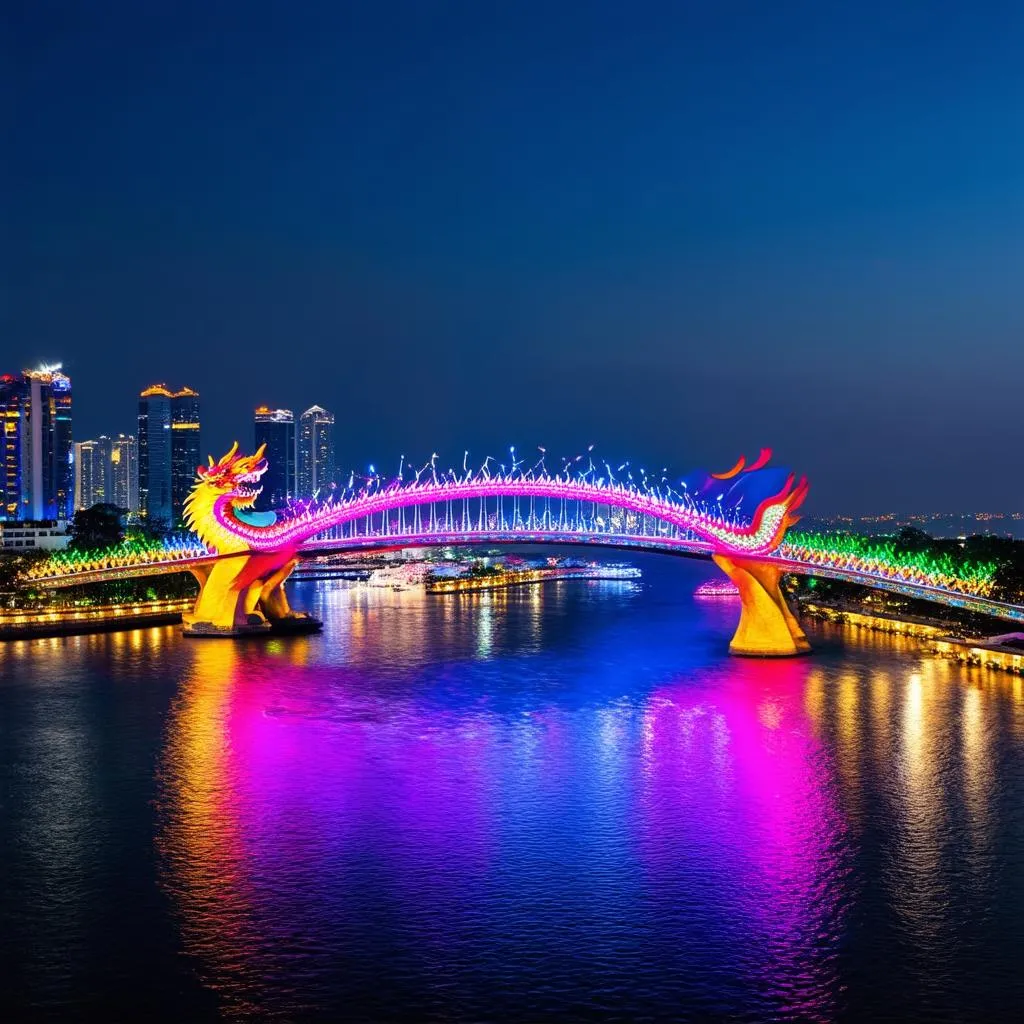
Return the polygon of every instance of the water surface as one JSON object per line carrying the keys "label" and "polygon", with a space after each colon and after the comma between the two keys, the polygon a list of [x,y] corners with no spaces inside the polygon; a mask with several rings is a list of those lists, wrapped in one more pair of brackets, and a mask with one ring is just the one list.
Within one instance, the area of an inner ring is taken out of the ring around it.
{"label": "water surface", "polygon": [[1024,699],[1021,680],[932,659],[897,638],[813,630],[814,657],[782,661],[739,660],[724,655],[737,606],[691,597],[709,566],[648,557],[642,584],[569,581],[489,593],[437,596],[306,583],[295,587],[296,601],[327,621],[322,636],[238,642],[184,641],[173,628],[0,645],[0,946],[14,1018],[203,1019],[661,1020],[999,1019],[1013,1017],[1024,994],[1018,960],[1024,937]]}

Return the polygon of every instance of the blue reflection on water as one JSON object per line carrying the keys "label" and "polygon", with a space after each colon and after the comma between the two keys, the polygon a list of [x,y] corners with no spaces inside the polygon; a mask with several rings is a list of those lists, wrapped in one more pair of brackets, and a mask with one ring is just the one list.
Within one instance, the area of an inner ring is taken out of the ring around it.
{"label": "blue reflection on water", "polygon": [[[1022,776],[1021,688],[915,653],[897,639],[816,634],[814,658],[760,662],[725,657],[736,605],[690,597],[708,568],[648,558],[643,583],[576,583],[444,597],[309,584],[296,588],[298,601],[326,619],[323,636],[243,643],[186,643],[168,631],[10,647],[0,659],[15,715],[1,736],[6,765],[32,760],[39,741],[55,731],[117,756],[69,755],[63,790],[55,777],[12,788],[12,845],[4,862],[38,882],[13,904],[10,919],[28,939],[28,984],[44,1006],[86,996],[108,1010],[138,1004],[142,994],[82,965],[102,943],[97,911],[119,882],[145,898],[117,909],[126,935],[151,934],[148,985],[177,1016],[390,1019],[414,1009],[417,1019],[821,1019],[927,1010],[932,1018],[961,1019],[972,1009],[996,1013],[1022,993],[1012,956],[1024,884],[1008,867],[1024,849],[1024,829],[1011,792]],[[74,880],[68,905],[55,907],[43,897],[59,876]]]}

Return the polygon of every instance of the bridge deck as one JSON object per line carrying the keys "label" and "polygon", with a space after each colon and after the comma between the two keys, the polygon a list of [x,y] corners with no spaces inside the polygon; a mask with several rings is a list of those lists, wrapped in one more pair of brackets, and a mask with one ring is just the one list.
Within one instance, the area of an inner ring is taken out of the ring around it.
{"label": "bridge deck", "polygon": [[[692,539],[573,531],[546,532],[521,530],[445,532],[381,535],[363,535],[338,539],[313,539],[298,549],[303,557],[351,552],[368,552],[414,547],[488,545],[568,545],[656,552],[677,556],[710,559],[714,547],[706,542]],[[975,612],[1006,621],[1024,624],[1024,607],[947,589],[866,572],[767,555],[754,559],[781,566],[788,573],[838,580]],[[32,579],[26,584],[43,589],[56,589],[112,580],[184,572],[211,565],[220,558],[245,557],[205,555],[143,564],[107,567]]]}

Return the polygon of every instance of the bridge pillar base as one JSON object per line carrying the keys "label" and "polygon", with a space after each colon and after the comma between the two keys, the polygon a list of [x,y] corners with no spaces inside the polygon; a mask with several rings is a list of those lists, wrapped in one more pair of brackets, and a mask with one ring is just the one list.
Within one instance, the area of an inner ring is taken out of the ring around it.
{"label": "bridge pillar base", "polygon": [[254,635],[269,634],[271,630],[271,623],[261,616],[255,615],[250,615],[247,622],[228,625],[222,625],[209,621],[198,620],[194,615],[184,615],[183,620],[182,636],[193,638],[229,638]]}
{"label": "bridge pillar base", "polygon": [[283,585],[298,561],[291,552],[247,555],[243,557],[224,559],[194,572],[200,584],[200,593],[193,611],[183,616],[183,635],[196,638],[227,638],[266,634],[297,634],[318,632],[323,623],[305,613],[290,609]]}
{"label": "bridge pillar base", "polygon": [[780,587],[782,570],[773,565],[715,554],[713,560],[738,588],[741,601],[740,621],[728,650],[735,655],[762,657],[785,657],[808,653],[811,649],[807,638],[785,600]]}
{"label": "bridge pillar base", "polygon": [[183,617],[182,635],[189,638],[214,639],[267,635],[301,635],[319,632],[323,627],[322,621],[308,615],[295,613],[291,616],[277,620],[260,620],[258,615],[249,616],[252,621],[245,624],[228,627],[222,627],[208,621],[188,621]]}

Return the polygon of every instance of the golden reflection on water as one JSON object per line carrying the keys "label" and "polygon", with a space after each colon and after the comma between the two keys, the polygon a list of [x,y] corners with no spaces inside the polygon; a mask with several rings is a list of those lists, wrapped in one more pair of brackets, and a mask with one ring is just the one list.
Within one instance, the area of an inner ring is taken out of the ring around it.
{"label": "golden reflection on water", "polygon": [[827,741],[844,816],[858,834],[884,827],[881,863],[861,884],[884,892],[908,940],[920,950],[923,964],[954,956],[964,940],[964,918],[950,909],[967,893],[975,926],[999,899],[991,864],[997,834],[996,805],[1006,780],[999,778],[998,757],[1004,756],[1011,729],[1024,741],[1024,685],[1020,678],[935,657],[910,638],[825,623],[815,630],[826,643],[842,639],[845,662],[838,673],[819,665],[808,671],[802,707],[817,736]]}
{"label": "golden reflection on water", "polygon": [[902,690],[898,786],[894,796],[900,809],[898,843],[891,858],[892,901],[906,931],[924,949],[942,955],[955,941],[955,927],[945,910],[949,900],[949,874],[944,868],[949,827],[948,814],[956,752],[950,727],[955,706],[951,693],[936,677],[934,660],[923,660],[907,676]]}
{"label": "golden reflection on water", "polygon": [[240,819],[229,720],[234,692],[239,683],[237,671],[241,649],[237,644],[202,640],[192,642],[192,664],[172,707],[161,770],[163,827],[157,838],[157,848],[173,886],[173,894],[185,949],[196,956],[212,987],[225,998],[224,1010],[231,1016],[245,1016],[260,1009],[247,994],[246,955],[259,947],[259,933],[252,916],[249,869],[246,859],[244,825]]}
{"label": "golden reflection on water", "polygon": [[971,821],[970,835],[975,849],[983,849],[987,847],[986,837],[990,834],[991,789],[992,785],[990,753],[990,737],[989,724],[986,720],[984,705],[985,697],[979,684],[968,684],[964,692],[961,718],[964,789],[965,802]]}
{"label": "golden reflection on water", "polygon": [[[550,625],[545,615],[552,603],[561,604],[570,592],[562,581],[535,585],[435,595],[425,593],[422,589],[394,590],[388,587],[318,585],[310,607],[313,613],[324,620],[335,651],[344,652],[345,664],[370,667],[379,663],[382,639],[386,642],[390,657],[397,663],[418,663],[428,650],[434,658],[464,657],[467,631],[472,634],[476,658],[483,661],[492,657],[505,636],[505,619],[513,608],[521,626],[516,638],[522,653],[541,650],[545,628]],[[627,592],[628,585],[612,583],[611,587]],[[585,584],[573,582],[576,595]]]}
{"label": "golden reflection on water", "polygon": [[868,690],[868,703],[867,720],[871,735],[871,745],[861,756],[872,756],[873,771],[877,774],[891,764],[889,752],[893,746],[894,712],[894,703],[893,699],[894,679],[885,667],[877,667],[872,670]]}
{"label": "golden reflection on water", "polygon": [[[771,955],[794,976],[817,928],[836,943],[851,890],[882,895],[902,931],[926,956],[952,956],[959,928],[949,909],[963,883],[950,864],[966,869],[982,898],[993,897],[986,855],[993,845],[998,777],[993,759],[1006,742],[999,730],[1024,731],[1022,680],[932,658],[908,638],[828,625],[818,631],[825,642],[842,636],[844,654],[775,664],[724,661],[667,683],[567,710],[539,686],[526,713],[491,712],[490,676],[476,678],[480,706],[454,706],[414,693],[406,677],[388,677],[387,689],[358,670],[388,661],[416,672],[426,663],[492,662],[500,655],[510,612],[526,623],[524,649],[541,649],[561,597],[557,589],[534,588],[432,597],[415,592],[324,589],[313,609],[330,619],[330,634],[244,643],[193,642],[187,646],[187,670],[171,706],[160,770],[160,854],[185,945],[230,1017],[258,1013],[261,979],[249,971],[249,960],[268,959],[259,908],[274,898],[265,888],[293,848],[279,835],[326,810],[340,818],[330,843],[358,842],[344,820],[391,821],[446,866],[472,852],[474,870],[490,870],[482,850],[499,832],[519,827],[502,801],[512,792],[528,813],[545,820],[530,799],[565,800],[585,769],[582,825],[602,837],[597,856],[637,857],[660,884],[722,876],[746,880],[720,898],[738,914],[751,888],[786,897],[778,906],[766,901],[751,933],[772,943]],[[152,629],[75,641],[119,657],[149,655],[181,640],[167,630]],[[614,808],[636,824],[629,842],[587,819],[592,807]],[[849,861],[867,833],[882,831],[878,858],[863,875]],[[390,887],[426,885],[421,876],[396,855]],[[0,646],[0,658],[24,661],[34,640]],[[431,800],[431,785],[444,794],[454,764],[458,801]],[[379,778],[368,753],[372,749],[394,773]],[[832,1004],[810,985],[807,1006]],[[278,770],[293,773],[268,795]],[[450,820],[472,811],[462,832]],[[336,855],[328,842],[321,853],[328,865]]]}

